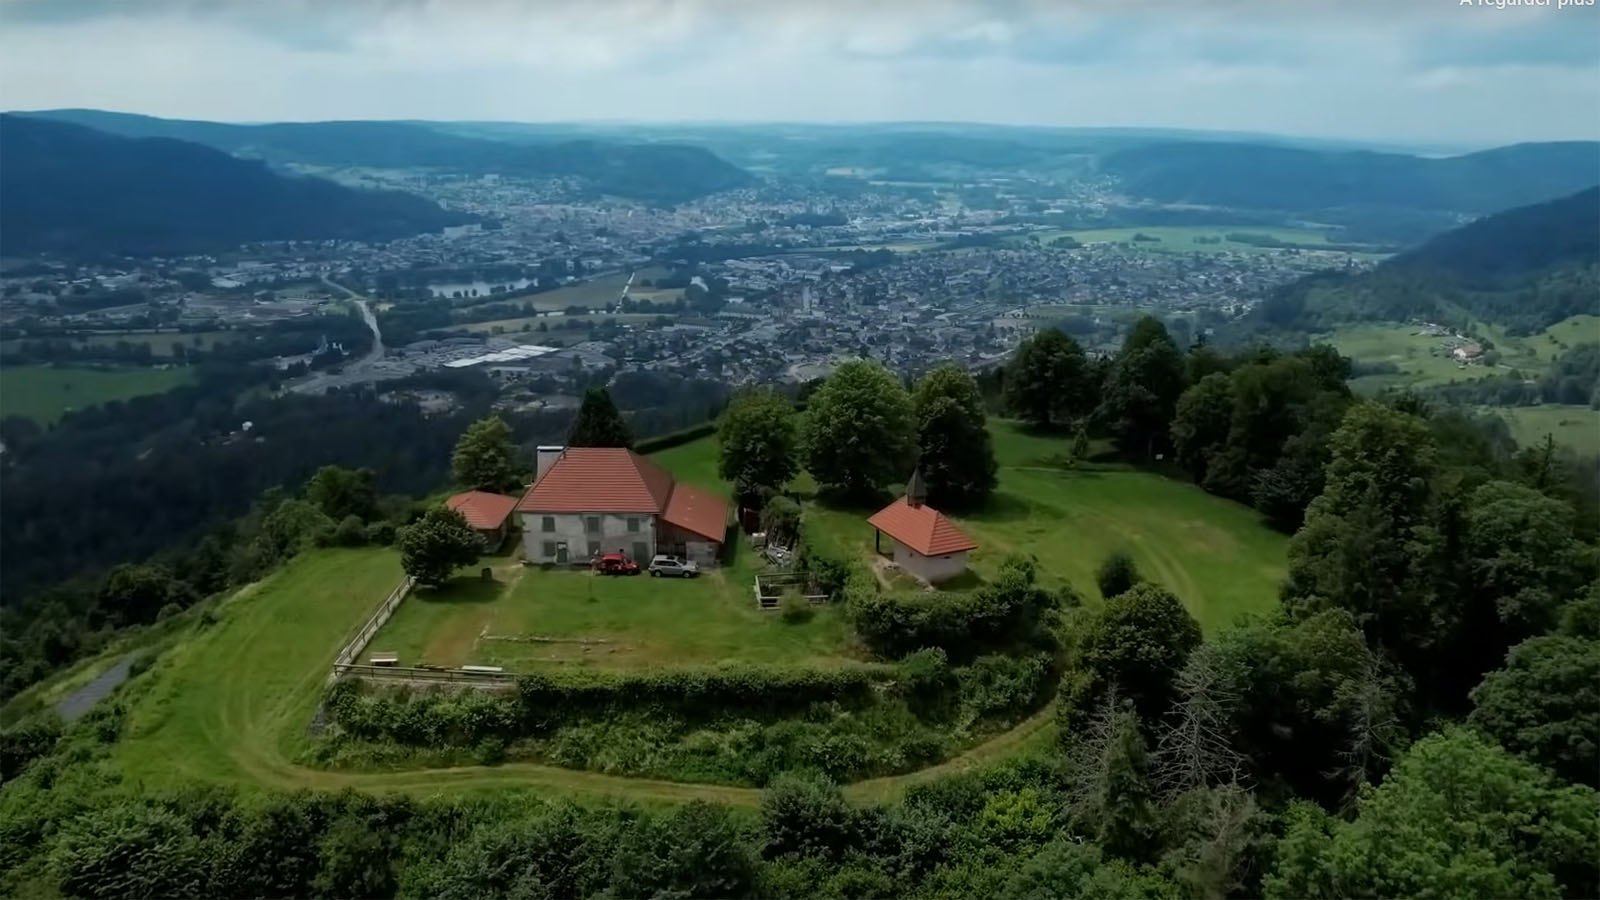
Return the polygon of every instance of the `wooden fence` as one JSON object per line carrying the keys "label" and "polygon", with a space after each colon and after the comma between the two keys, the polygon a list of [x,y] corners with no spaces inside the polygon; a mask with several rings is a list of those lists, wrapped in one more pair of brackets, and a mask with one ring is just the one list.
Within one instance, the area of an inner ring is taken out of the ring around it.
{"label": "wooden fence", "polygon": [[461,684],[477,687],[506,687],[515,685],[517,676],[511,673],[464,671],[457,669],[359,665],[355,664],[334,664],[333,678],[352,677],[375,681],[411,682],[420,681]]}
{"label": "wooden fence", "polygon": [[331,684],[339,678],[343,669],[356,668],[354,664],[378,630],[385,624],[399,605],[414,587],[416,579],[408,575],[391,593],[350,641],[345,645],[336,658],[327,683]]}
{"label": "wooden fence", "polygon": [[756,574],[754,592],[757,608],[764,610],[775,610],[779,608],[782,596],[786,591],[793,590],[800,592],[802,597],[813,606],[825,605],[828,600],[827,595],[818,593],[806,593],[811,587],[808,576],[803,573],[775,573],[773,574]]}

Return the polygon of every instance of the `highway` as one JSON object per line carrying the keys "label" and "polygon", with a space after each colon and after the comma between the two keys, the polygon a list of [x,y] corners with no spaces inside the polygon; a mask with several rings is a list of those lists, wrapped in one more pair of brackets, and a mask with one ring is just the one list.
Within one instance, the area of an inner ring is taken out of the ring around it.
{"label": "highway", "polygon": [[371,350],[358,360],[349,361],[342,366],[342,372],[337,374],[324,372],[310,374],[303,380],[286,388],[291,392],[305,394],[320,394],[332,387],[362,382],[364,371],[384,356],[384,345],[375,314],[364,296],[323,276],[321,280],[328,286],[342,292],[355,302],[363,320],[372,333],[373,338]]}

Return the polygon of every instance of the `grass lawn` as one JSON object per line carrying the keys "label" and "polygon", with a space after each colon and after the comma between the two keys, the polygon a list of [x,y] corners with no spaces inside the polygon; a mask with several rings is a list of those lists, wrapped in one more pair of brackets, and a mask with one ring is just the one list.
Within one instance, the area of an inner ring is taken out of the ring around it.
{"label": "grass lawn", "polygon": [[[590,308],[610,308],[620,300],[623,287],[628,283],[629,273],[619,273],[589,280],[522,298],[515,298],[520,302],[532,302],[537,310],[561,310],[574,305]],[[656,290],[653,286],[655,281],[671,274],[667,268],[652,266],[636,270],[634,284],[638,285],[640,279],[650,279],[652,283],[651,291]]]}
{"label": "grass lawn", "polygon": [[68,411],[143,395],[161,393],[192,381],[194,374],[192,369],[182,367],[165,369],[136,367],[97,369],[31,365],[0,368],[0,417],[18,415],[33,419],[42,424],[53,423]]}
{"label": "grass lawn", "polygon": [[334,656],[402,577],[397,552],[386,549],[312,551],[220,607],[217,623],[203,628],[162,656],[152,686],[130,709],[124,738],[117,744],[116,754],[130,776],[179,783],[201,776],[248,780],[268,776],[306,742],[306,726],[323,692]]}
{"label": "grass lawn", "polygon": [[[1035,555],[1045,584],[1071,584],[1090,604],[1099,601],[1093,573],[1106,555],[1119,549],[1129,552],[1143,576],[1173,591],[1208,632],[1213,632],[1243,613],[1268,611],[1275,606],[1279,584],[1285,574],[1287,537],[1265,526],[1253,509],[1206,493],[1192,484],[1120,465],[1091,464],[1065,470],[1052,460],[1066,450],[1066,438],[1035,436],[1010,423],[992,424],[1001,484],[985,510],[953,518],[980,546],[969,555],[975,578],[956,583],[957,588],[982,583],[1011,552]],[[806,515],[839,546],[866,559],[873,551],[873,529],[863,521],[871,510],[836,510],[811,503]]]}
{"label": "grass lawn", "polygon": [[1482,411],[1500,416],[1506,421],[1519,445],[1526,447],[1535,446],[1542,442],[1547,434],[1553,435],[1557,443],[1564,444],[1583,455],[1600,455],[1600,411],[1579,405],[1548,404],[1529,407],[1485,407]]}
{"label": "grass lawn", "polygon": [[753,596],[754,554],[742,551],[730,566],[691,579],[601,576],[586,571],[531,569],[510,558],[500,560],[493,583],[466,576],[438,590],[420,589],[407,599],[375,638],[370,650],[398,652],[402,665],[498,665],[514,672],[553,665],[617,669],[656,665],[711,664],[726,660],[779,664],[836,665],[847,662],[852,636],[841,609],[823,608],[808,622],[788,625],[776,613],[757,610]]}

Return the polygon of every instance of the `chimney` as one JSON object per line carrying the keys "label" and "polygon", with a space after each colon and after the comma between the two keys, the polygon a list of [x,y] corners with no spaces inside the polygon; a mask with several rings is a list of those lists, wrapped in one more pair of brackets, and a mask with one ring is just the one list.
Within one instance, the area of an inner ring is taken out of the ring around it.
{"label": "chimney", "polygon": [[535,483],[542,479],[547,472],[562,455],[565,451],[565,447],[561,445],[541,445],[536,448],[536,464]]}

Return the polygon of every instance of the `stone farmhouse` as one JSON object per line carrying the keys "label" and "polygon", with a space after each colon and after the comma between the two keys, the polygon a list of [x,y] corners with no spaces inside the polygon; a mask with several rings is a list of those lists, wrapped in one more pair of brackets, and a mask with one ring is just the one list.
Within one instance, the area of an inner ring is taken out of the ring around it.
{"label": "stone farmhouse", "polygon": [[622,552],[644,565],[657,554],[680,556],[703,566],[716,565],[728,528],[728,503],[713,493],[678,482],[656,463],[627,449],[542,446],[537,449],[536,479],[516,506],[523,528],[523,556],[530,563],[579,564],[601,553]]}

